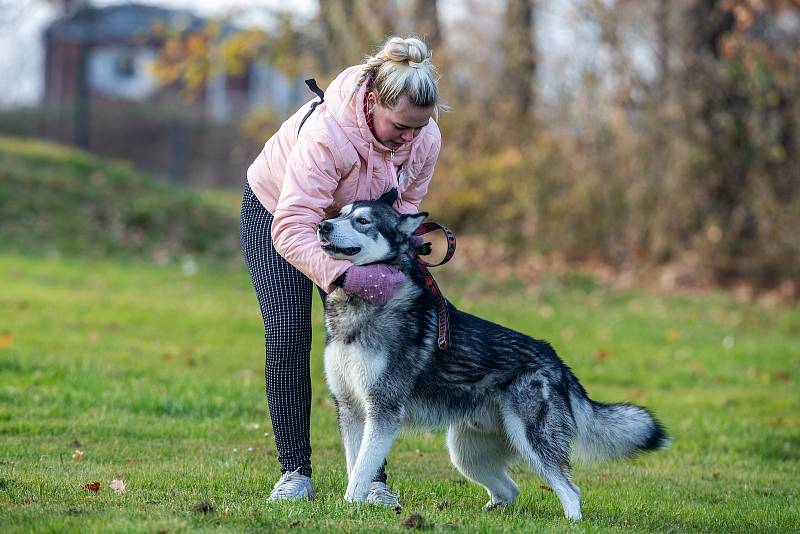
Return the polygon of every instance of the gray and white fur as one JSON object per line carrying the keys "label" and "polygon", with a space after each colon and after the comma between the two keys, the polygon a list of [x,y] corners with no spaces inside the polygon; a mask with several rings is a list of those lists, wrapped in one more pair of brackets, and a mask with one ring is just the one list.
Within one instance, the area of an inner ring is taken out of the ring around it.
{"label": "gray and white fur", "polygon": [[570,453],[577,460],[610,460],[664,447],[669,442],[663,427],[646,408],[630,404],[605,404],[591,400],[577,378],[556,354],[550,344],[461,311],[448,303],[450,322],[450,347],[444,351],[437,347],[437,319],[434,299],[409,253],[409,237],[428,214],[401,215],[391,207],[392,197],[385,195],[378,201],[360,201],[344,207],[336,218],[323,221],[317,229],[322,248],[333,257],[349,259],[356,264],[385,263],[396,266],[407,275],[406,281],[386,305],[375,305],[338,289],[326,297],[325,322],[328,334],[324,356],[326,379],[333,395],[346,456],[348,479],[345,500],[353,502],[366,501],[369,485],[403,426],[447,429],[447,443],[452,463],[465,477],[483,486],[490,496],[486,508],[508,505],[521,492],[508,473],[508,464],[520,458],[550,485],[560,500],[567,518],[581,519],[580,491],[570,477]]}

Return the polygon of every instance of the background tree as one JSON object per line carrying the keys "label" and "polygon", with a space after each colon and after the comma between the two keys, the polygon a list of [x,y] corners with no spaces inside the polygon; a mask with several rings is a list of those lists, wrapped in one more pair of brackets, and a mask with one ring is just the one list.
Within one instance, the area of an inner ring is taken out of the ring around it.
{"label": "background tree", "polygon": [[534,105],[534,90],[536,74],[536,51],[534,45],[534,0],[507,0],[505,16],[505,32],[503,38],[503,46],[505,66],[505,70],[502,84],[505,89],[501,92],[505,100],[505,119],[510,121],[510,127],[516,128],[530,120]]}
{"label": "background tree", "polygon": [[367,1],[363,0],[327,0],[319,2],[318,21],[321,38],[319,45],[319,58],[321,69],[325,74],[331,74],[347,66],[360,63],[364,55],[370,53],[380,45],[386,36],[393,34],[397,31],[399,15],[396,2],[392,0]]}
{"label": "background tree", "polygon": [[[434,50],[439,50],[442,43],[442,34],[438,11],[437,0],[414,0],[413,18],[414,24],[414,31]],[[437,55],[437,62],[440,57]]]}

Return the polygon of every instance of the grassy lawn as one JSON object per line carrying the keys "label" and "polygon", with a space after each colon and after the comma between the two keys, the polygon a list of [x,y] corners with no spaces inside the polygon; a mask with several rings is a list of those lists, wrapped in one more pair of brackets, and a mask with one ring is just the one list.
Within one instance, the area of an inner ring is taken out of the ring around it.
{"label": "grassy lawn", "polygon": [[[256,299],[243,268],[239,271],[103,261],[94,262],[7,254],[0,257],[0,528],[4,532],[50,531],[101,532],[288,531],[406,531],[403,522],[415,511],[437,530],[467,532],[800,532],[800,310],[742,305],[724,296],[657,296],[640,292],[611,292],[580,278],[545,281],[537,288],[492,284],[479,278],[437,271],[441,287],[459,307],[551,342],[597,401],[634,401],[652,408],[675,440],[668,450],[613,464],[576,466],[573,477],[583,493],[583,523],[567,522],[555,495],[521,465],[512,468],[523,495],[508,509],[484,512],[485,491],[463,480],[449,463],[441,432],[401,436],[389,457],[390,482],[405,504],[402,513],[344,503],[345,469],[333,408],[323,382],[321,358],[324,333],[317,301],[312,361],[314,388],[312,439],[317,501],[267,505],[264,501],[279,473],[263,390],[263,334]],[[115,475],[123,478],[128,491],[120,496],[108,487]],[[103,486],[95,494],[83,488],[96,480]]]}

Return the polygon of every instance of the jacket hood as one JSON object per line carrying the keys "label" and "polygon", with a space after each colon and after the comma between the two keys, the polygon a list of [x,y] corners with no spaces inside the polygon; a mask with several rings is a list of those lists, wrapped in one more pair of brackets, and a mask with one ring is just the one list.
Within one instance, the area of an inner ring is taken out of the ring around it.
{"label": "jacket hood", "polygon": [[[366,118],[363,107],[367,84],[363,83],[357,87],[355,95],[351,96],[363,65],[356,65],[346,69],[336,77],[325,91],[325,103],[331,115],[342,129],[361,157],[368,162],[371,152],[377,152],[384,156],[393,151],[381,143],[372,133],[367,124]],[[399,163],[406,161],[420,136],[408,143],[404,144],[394,151],[394,162]]]}

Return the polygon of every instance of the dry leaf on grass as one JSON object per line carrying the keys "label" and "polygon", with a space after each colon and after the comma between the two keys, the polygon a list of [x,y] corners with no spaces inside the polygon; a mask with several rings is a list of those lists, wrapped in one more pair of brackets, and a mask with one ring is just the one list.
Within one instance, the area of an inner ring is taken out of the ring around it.
{"label": "dry leaf on grass", "polygon": [[113,490],[119,495],[124,495],[126,492],[126,486],[123,480],[117,476],[110,482],[109,487]]}
{"label": "dry leaf on grass", "polygon": [[86,484],[84,485],[84,489],[94,492],[96,492],[100,489],[101,485],[101,483],[97,481],[94,481],[96,482]]}
{"label": "dry leaf on grass", "polygon": [[602,362],[607,361],[609,360],[609,356],[607,350],[600,348],[595,353],[595,359]]}
{"label": "dry leaf on grass", "polygon": [[214,504],[207,500],[203,500],[205,501],[200,501],[193,504],[190,508],[192,512],[199,513],[211,513],[215,512]]}
{"label": "dry leaf on grass", "polygon": [[76,449],[72,455],[73,460],[78,461],[82,460],[85,455],[86,454],[82,451],[78,449]]}
{"label": "dry leaf on grass", "polygon": [[401,527],[406,528],[420,530],[432,529],[434,525],[428,522],[421,514],[415,512],[408,515],[400,524]]}

